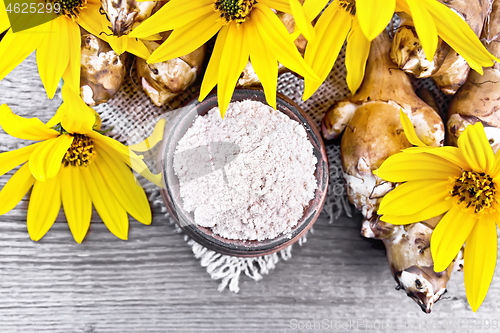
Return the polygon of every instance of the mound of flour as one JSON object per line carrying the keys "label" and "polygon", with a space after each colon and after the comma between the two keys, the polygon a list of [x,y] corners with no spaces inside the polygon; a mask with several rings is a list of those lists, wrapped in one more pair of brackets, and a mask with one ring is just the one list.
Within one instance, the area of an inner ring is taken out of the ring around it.
{"label": "mound of flour", "polygon": [[223,120],[217,107],[212,109],[204,116],[198,116],[178,144],[174,157],[174,171],[180,181],[180,194],[183,201],[183,208],[189,212],[194,212],[195,221],[198,225],[211,228],[213,232],[227,239],[256,240],[272,239],[283,233],[289,233],[303,215],[304,209],[314,197],[317,184],[314,176],[317,160],[313,153],[313,146],[309,141],[304,127],[284,114],[260,102],[247,100],[230,104]]}

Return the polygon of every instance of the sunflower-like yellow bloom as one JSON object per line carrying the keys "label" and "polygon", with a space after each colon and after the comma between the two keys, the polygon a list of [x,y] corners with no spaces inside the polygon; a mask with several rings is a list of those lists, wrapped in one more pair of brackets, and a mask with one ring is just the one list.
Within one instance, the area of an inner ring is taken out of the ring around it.
{"label": "sunflower-like yellow bloom", "polygon": [[[465,59],[473,69],[482,74],[482,67],[489,67],[499,60],[488,52],[472,30],[462,18],[450,9],[436,0],[334,0],[323,12],[315,25],[316,39],[308,43],[304,56],[306,61],[320,77],[320,82],[315,81],[305,78],[305,86],[304,99],[309,98],[326,78],[334,65],[344,41],[347,39],[346,57],[345,62],[347,70],[347,84],[353,95],[359,87],[364,77],[365,67],[370,48],[370,42],[382,32],[390,21],[395,11],[403,11],[412,16],[417,33],[427,58],[433,59],[437,46],[439,36]],[[313,19],[325,6],[328,0],[306,0],[304,7],[309,14],[308,18]]]}
{"label": "sunflower-like yellow bloom", "polygon": [[444,271],[457,255],[465,241],[464,276],[466,292],[469,304],[475,312],[484,300],[494,273],[497,256],[497,233],[496,226],[500,221],[500,153],[494,154],[481,123],[468,126],[458,140],[458,147],[428,147],[418,138],[409,119],[401,112],[400,116],[408,139],[415,147],[409,148],[388,158],[375,173],[382,179],[392,182],[405,182],[386,195],[381,202],[378,214],[382,215],[380,220],[393,224],[407,224],[422,221],[437,216],[444,215],[433,232],[430,246],[436,272]]}
{"label": "sunflower-like yellow bloom", "polygon": [[306,22],[306,17],[298,0],[171,0],[156,13],[131,32],[131,36],[140,38],[160,32],[174,30],[163,44],[152,53],[147,63],[155,63],[182,56],[191,52],[198,48],[218,33],[216,43],[202,83],[199,100],[202,101],[217,84],[219,107],[222,117],[226,110],[239,77],[249,59],[264,88],[267,102],[276,109],[276,95],[278,71],[278,61],[290,69],[311,80],[318,79],[300,55],[294,44],[294,38],[288,32],[271,8],[288,13],[293,13],[298,26],[306,37],[313,38],[313,31]]}
{"label": "sunflower-like yellow bloom", "polygon": [[[0,81],[34,51],[37,50],[37,60],[39,73],[49,98],[52,98],[62,77],[66,84],[79,93],[80,82],[81,48],[80,26],[89,32],[106,41],[113,47],[119,44],[116,37],[109,35],[103,34],[103,25],[100,11],[101,5],[99,0],[56,0],[61,6],[63,15],[43,24],[14,33],[11,28],[0,42]],[[126,44],[126,51],[147,59],[149,53],[146,46],[140,41],[133,39]],[[6,11],[4,4],[4,0],[0,0],[0,30],[10,27],[13,22],[5,21]],[[118,53],[123,52],[123,49],[118,49]],[[19,19],[28,20],[24,16]]]}
{"label": "sunflower-like yellow bloom", "polygon": [[0,154],[0,176],[19,165],[23,164],[7,183],[0,193],[0,215],[12,210],[33,186],[27,214],[27,228],[31,239],[36,241],[42,238],[52,226],[62,205],[71,231],[76,241],[80,244],[86,234],[90,224],[93,205],[109,230],[120,239],[127,239],[129,226],[128,213],[143,224],[150,224],[152,219],[150,206],[144,191],[137,183],[129,166],[133,165],[135,156],[127,147],[97,131],[96,114],[81,99],[77,94],[63,86],[64,101],[55,116],[46,125],[36,118],[26,119],[14,114],[5,104],[0,106],[0,126],[11,136],[27,140],[42,141],[20,149]]}

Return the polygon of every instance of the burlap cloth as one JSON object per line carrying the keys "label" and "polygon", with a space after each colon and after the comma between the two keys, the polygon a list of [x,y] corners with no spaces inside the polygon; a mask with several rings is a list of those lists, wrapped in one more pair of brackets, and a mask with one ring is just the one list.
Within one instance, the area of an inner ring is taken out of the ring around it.
{"label": "burlap cloth", "polygon": [[[160,117],[168,120],[174,117],[177,109],[198,94],[200,85],[200,80],[166,106],[162,107],[156,107],[138,85],[135,73],[132,71],[121,89],[115,97],[107,103],[94,107],[101,115],[104,128],[112,128],[108,135],[126,144],[134,144],[141,141],[151,134],[155,124]],[[207,271],[213,279],[220,280],[219,291],[223,290],[227,287],[234,292],[239,292],[239,279],[242,273],[255,280],[261,280],[262,276],[269,273],[280,260],[288,260],[291,256],[292,246],[275,254],[252,258],[244,258],[222,255],[206,248],[184,235],[187,244],[192,247],[194,256]],[[278,81],[278,91],[293,100],[309,114],[319,127],[324,115],[333,102],[347,97],[349,93],[346,83],[346,70],[344,65],[345,51],[345,46],[339,56],[329,76],[314,95],[306,101],[301,101],[304,85],[303,80],[290,73],[281,74]],[[331,223],[343,214],[351,217],[354,210],[350,205],[345,193],[340,157],[340,151],[339,142],[326,142],[330,170],[330,179],[327,198],[322,213]],[[167,212],[160,195],[159,188],[143,180],[139,180],[150,197],[152,205],[160,207],[162,212],[178,232],[182,233],[181,229],[175,225],[172,219]],[[441,110],[447,110],[450,98],[441,93],[430,79],[413,81],[415,90],[424,87],[432,91]],[[307,235],[298,241],[299,246],[306,242]]]}

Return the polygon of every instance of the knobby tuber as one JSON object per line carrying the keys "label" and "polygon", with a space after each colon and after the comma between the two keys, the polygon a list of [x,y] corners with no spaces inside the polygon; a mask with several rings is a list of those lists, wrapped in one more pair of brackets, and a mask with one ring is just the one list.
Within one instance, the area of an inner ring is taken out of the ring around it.
{"label": "knobby tuber", "polygon": [[113,97],[120,88],[126,76],[126,64],[128,55],[126,53],[119,55],[105,42],[101,39],[81,29],[81,34],[81,71],[80,88],[82,99],[90,106],[94,106],[106,102]]}
{"label": "knobby tuber", "polygon": [[114,36],[121,37],[119,36],[127,35],[134,28],[143,21],[149,17],[165,3],[169,1],[155,1],[115,0],[101,0],[101,4],[111,24],[111,30]]}
{"label": "knobby tuber", "polygon": [[[191,84],[195,82],[202,69],[203,64],[206,51],[206,46],[204,45],[194,51],[184,56],[172,59],[158,63],[148,64],[144,59],[136,58],[136,66],[141,86],[156,106],[162,106],[187,89]],[[166,38],[168,38],[169,33],[163,33],[163,40],[155,41],[143,41],[150,53],[157,49]]]}
{"label": "knobby tuber", "polygon": [[[447,124],[449,144],[456,145],[458,138],[469,124],[474,124],[480,121],[485,128],[485,132],[494,151],[497,152],[500,146],[500,63],[495,63],[494,67],[485,68],[482,76],[475,72],[471,72],[466,82],[455,95],[448,111],[449,119]],[[494,2],[491,14],[485,25],[481,38],[484,42],[487,49],[496,57],[500,57],[500,0]]]}
{"label": "knobby tuber", "polygon": [[[464,84],[467,78],[470,68],[466,61],[445,42],[439,37],[436,53],[434,57],[430,62],[426,57],[419,39],[417,36],[413,21],[410,16],[404,13],[398,13],[401,19],[401,23],[395,34],[390,54],[393,61],[402,69],[418,78],[432,77],[441,90],[447,94],[454,95],[459,87]],[[460,15],[478,36],[481,32],[485,18],[489,15],[491,8],[492,0],[456,0],[452,1],[438,0]]]}
{"label": "knobby tuber", "polygon": [[335,103],[325,116],[322,125],[323,136],[327,139],[337,138],[344,132],[341,143],[341,156],[348,197],[351,202],[362,212],[364,219],[361,233],[364,237],[382,239],[385,245],[392,273],[400,288],[404,289],[410,297],[416,301],[426,313],[430,312],[433,304],[444,294],[450,276],[452,264],[445,272],[436,273],[433,269],[433,263],[429,246],[432,231],[439,218],[424,221],[405,226],[396,226],[380,221],[377,210],[382,197],[397,185],[378,178],[372,173],[390,156],[399,152],[403,149],[411,146],[406,137],[398,115],[401,109],[408,115],[420,139],[428,145],[441,146],[444,142],[444,126],[439,115],[416,95],[408,77],[404,72],[396,68],[389,58],[390,39],[384,32],[372,42],[364,81],[356,94],[348,98]]}

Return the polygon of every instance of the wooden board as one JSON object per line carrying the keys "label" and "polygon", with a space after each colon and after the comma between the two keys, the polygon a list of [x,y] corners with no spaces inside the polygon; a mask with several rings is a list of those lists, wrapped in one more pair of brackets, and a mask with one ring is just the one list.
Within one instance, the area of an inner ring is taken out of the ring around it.
{"label": "wooden board", "polygon": [[[47,235],[39,242],[31,241],[26,230],[26,215],[27,201],[22,201],[16,209],[0,217],[0,332],[276,332],[365,330],[371,324],[374,331],[431,332],[469,332],[500,331],[491,329],[492,323],[500,327],[500,273],[494,277],[488,296],[476,315],[469,309],[465,296],[462,273],[454,273],[445,298],[436,304],[432,314],[427,315],[401,291],[395,290],[396,283],[391,276],[382,243],[362,238],[359,234],[361,221],[359,215],[352,219],[343,217],[329,225],[325,217],[320,219],[303,247],[295,246],[291,260],[279,262],[275,270],[258,282],[242,276],[239,294],[217,291],[218,282],[212,280],[192,254],[184,239],[155,207],[153,224],[149,227],[132,220],[128,241],[122,241],[111,235],[95,215],[89,233],[82,245],[75,244],[62,214]],[[7,103],[15,113],[24,116],[37,116],[46,122],[62,102],[58,97],[51,101],[46,99],[43,87],[35,71],[35,59],[33,55],[0,83],[0,103]],[[12,150],[28,143],[10,137],[0,130],[0,152]],[[0,187],[9,179],[9,174],[0,178]],[[490,329],[485,329],[489,320]]]}

